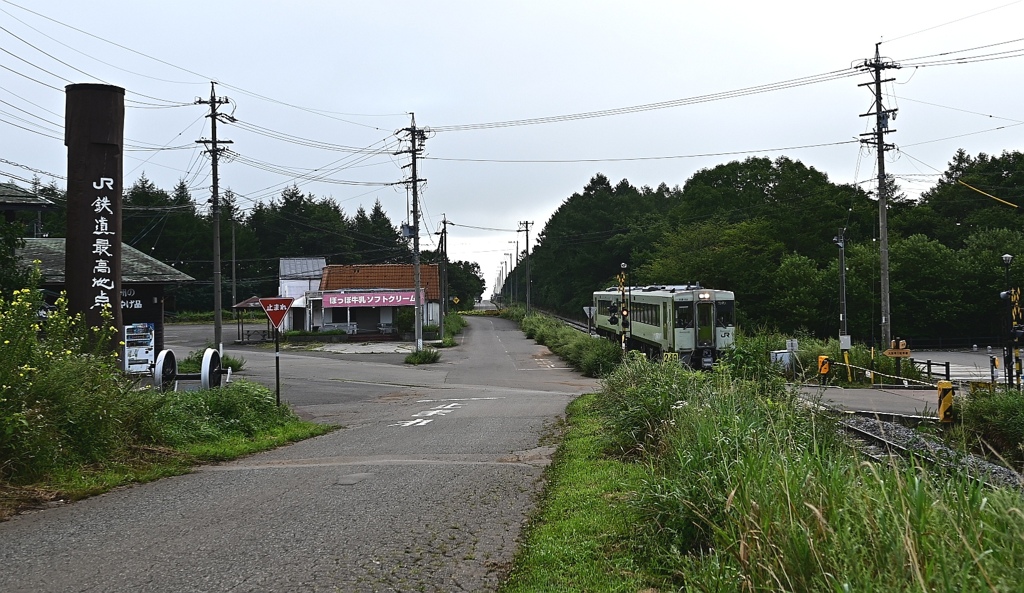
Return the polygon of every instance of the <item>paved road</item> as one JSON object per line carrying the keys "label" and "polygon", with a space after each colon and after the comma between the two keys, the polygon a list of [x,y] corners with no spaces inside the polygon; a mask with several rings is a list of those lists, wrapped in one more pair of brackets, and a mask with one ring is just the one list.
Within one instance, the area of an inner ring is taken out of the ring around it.
{"label": "paved road", "polygon": [[[445,350],[440,364],[412,367],[402,364],[402,354],[281,353],[282,397],[306,417],[344,426],[331,434],[227,464],[202,467],[196,472],[17,517],[0,526],[0,591],[176,591],[493,591],[509,566],[521,528],[541,484],[543,468],[553,450],[542,441],[571,399],[598,386],[569,370],[545,348],[525,339],[512,323],[496,318],[471,318],[458,347]],[[273,349],[229,347],[227,353],[247,358],[245,376],[273,385]],[[169,326],[166,341],[180,356],[212,339],[212,331]]]}
{"label": "paved road", "polygon": [[[803,387],[803,392],[809,396],[819,398],[822,403],[837,408],[853,411],[867,411],[934,416],[938,408],[938,391],[933,388],[909,388],[891,387],[864,389],[850,389],[835,387],[822,388],[812,385]],[[972,381],[991,381],[989,355],[986,350],[977,351],[915,351],[912,359],[923,369],[928,361],[932,361],[932,378],[928,382],[932,383],[945,378],[945,363],[949,363],[951,379],[958,385],[958,389],[965,389],[964,385]],[[891,379],[884,379],[889,383],[896,383]]]}

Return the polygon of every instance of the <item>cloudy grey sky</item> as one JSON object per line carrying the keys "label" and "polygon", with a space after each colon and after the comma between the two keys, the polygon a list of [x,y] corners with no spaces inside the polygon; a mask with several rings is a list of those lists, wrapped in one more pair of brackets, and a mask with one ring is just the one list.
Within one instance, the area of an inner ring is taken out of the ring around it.
{"label": "cloudy grey sky", "polygon": [[[534,221],[531,243],[555,209],[597,173],[638,186],[681,185],[698,170],[749,156],[789,156],[825,172],[834,182],[870,184],[876,163],[873,152],[853,141],[870,128],[868,74],[855,70],[881,43],[881,55],[902,65],[885,87],[887,106],[899,108],[887,166],[910,196],[928,189],[958,147],[972,154],[1021,150],[1024,139],[1021,71],[1024,63],[1024,4],[1021,0],[820,2],[795,0],[711,2],[661,1],[294,1],[0,0],[0,179],[40,177],[63,186],[67,155],[62,140],[65,84],[101,81],[127,90],[125,187],[143,175],[168,191],[183,178],[201,203],[209,193],[209,162],[195,141],[210,136],[206,107],[193,102],[209,96],[211,80],[239,123],[217,127],[238,157],[221,165],[221,186],[239,194],[243,209],[273,198],[293,183],[319,197],[332,197],[350,214],[379,200],[396,224],[408,219],[408,190],[399,183],[408,173],[395,133],[411,123],[431,129],[421,163],[423,222],[421,246],[431,249],[442,215],[459,226],[450,227],[450,257],[479,262],[492,290],[500,263],[513,248],[518,221]],[[780,90],[748,92],[759,87],[826,74],[821,81]],[[561,117],[656,104],[663,106],[593,117]],[[511,121],[517,125],[476,126]]]}

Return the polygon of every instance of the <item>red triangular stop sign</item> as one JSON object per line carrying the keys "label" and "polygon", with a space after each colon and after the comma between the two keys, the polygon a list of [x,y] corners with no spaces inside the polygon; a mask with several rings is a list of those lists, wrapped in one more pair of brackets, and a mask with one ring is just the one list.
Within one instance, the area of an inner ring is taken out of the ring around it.
{"label": "red triangular stop sign", "polygon": [[279,329],[283,320],[294,301],[293,297],[270,297],[268,298],[259,298],[260,305],[275,328]]}

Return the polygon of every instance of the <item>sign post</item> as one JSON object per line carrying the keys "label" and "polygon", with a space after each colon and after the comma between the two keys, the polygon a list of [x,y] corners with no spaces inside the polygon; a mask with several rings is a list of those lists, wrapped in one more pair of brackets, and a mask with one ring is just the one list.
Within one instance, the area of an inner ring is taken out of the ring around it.
{"label": "sign post", "polygon": [[274,327],[275,357],[276,389],[276,400],[277,406],[280,406],[280,363],[279,330],[284,319],[294,300],[292,297],[274,297],[270,298],[260,298],[259,302]]}
{"label": "sign post", "polygon": [[588,328],[588,335],[591,335],[591,325],[593,321],[594,314],[596,310],[596,307],[590,306],[584,306],[583,310],[587,318]]}

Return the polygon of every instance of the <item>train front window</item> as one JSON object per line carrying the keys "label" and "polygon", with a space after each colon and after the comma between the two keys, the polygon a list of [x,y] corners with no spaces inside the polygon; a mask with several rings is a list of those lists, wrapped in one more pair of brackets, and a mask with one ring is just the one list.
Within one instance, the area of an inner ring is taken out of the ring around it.
{"label": "train front window", "polygon": [[719,327],[730,327],[735,326],[735,305],[734,301],[718,301],[716,305],[716,325]]}
{"label": "train front window", "polygon": [[676,302],[675,328],[693,328],[693,302]]}
{"label": "train front window", "polygon": [[697,340],[699,346],[708,346],[713,344],[714,340],[714,329],[715,305],[711,302],[700,302],[697,306]]}

